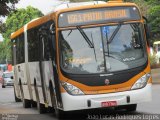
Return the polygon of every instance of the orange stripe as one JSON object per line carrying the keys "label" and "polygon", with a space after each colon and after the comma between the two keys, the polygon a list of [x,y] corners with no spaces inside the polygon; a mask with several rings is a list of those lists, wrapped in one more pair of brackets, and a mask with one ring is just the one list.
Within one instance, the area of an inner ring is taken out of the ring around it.
{"label": "orange stripe", "polygon": [[[37,26],[41,25],[46,22],[50,20],[51,20],[51,19],[50,15],[46,15],[48,16],[44,16],[40,18],[38,18],[34,20],[29,22],[27,27],[27,31],[28,30]],[[24,26],[12,34],[10,38],[13,39],[15,38],[24,32]]]}
{"label": "orange stripe", "polygon": [[64,88],[60,85],[60,89],[61,93],[65,93],[66,92]]}
{"label": "orange stripe", "polygon": [[15,38],[24,32],[24,27],[21,28],[15,32],[11,34],[10,38],[13,39]]}
{"label": "orange stripe", "polygon": [[[123,91],[130,90],[134,83],[141,77],[146,73],[150,73],[150,66],[148,62],[148,65],[145,70],[140,73],[137,75],[133,77],[133,78],[126,82],[121,84],[106,86],[95,86],[93,87],[89,86],[76,82],[75,81],[64,77],[60,71],[58,72],[60,73],[59,76],[60,80],[65,81],[66,81],[71,84],[72,84],[80,89],[86,94],[92,94],[90,93],[94,94],[103,93],[118,92]],[[151,82],[151,80],[148,81]]]}

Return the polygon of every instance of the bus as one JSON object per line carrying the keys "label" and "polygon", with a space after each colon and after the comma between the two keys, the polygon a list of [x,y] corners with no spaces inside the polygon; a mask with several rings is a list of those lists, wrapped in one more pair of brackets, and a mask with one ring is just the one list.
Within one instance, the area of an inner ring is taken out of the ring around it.
{"label": "bus", "polygon": [[33,107],[37,106],[39,112],[43,113],[50,108],[54,108],[57,117],[61,117],[69,111],[72,111],[88,109],[113,107],[126,109],[126,111],[136,111],[137,104],[143,102],[151,101],[151,91],[152,81],[147,49],[149,48],[147,23],[136,4],[122,1],[121,0],[104,2],[98,1],[94,2],[70,3],[60,5],[52,12],[42,17],[33,20],[15,32],[11,35],[14,72],[14,79],[15,101],[22,101],[25,108]]}

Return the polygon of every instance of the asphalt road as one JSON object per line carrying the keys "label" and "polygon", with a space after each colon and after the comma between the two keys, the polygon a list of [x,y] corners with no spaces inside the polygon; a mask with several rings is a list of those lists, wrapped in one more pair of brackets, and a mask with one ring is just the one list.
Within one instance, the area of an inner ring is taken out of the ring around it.
{"label": "asphalt road", "polygon": [[[158,84],[154,84],[152,90],[153,88],[153,99],[151,102],[138,104],[138,107],[136,112],[128,113],[125,111],[117,111],[113,109],[100,109],[88,110],[82,111],[70,112],[66,118],[71,119],[82,119],[80,120],[88,119],[86,120],[93,119],[105,119],[106,116],[112,116],[114,120],[116,118],[114,117],[126,115],[127,116],[133,115],[134,116],[140,117],[143,115],[153,115],[152,118],[154,115],[152,114],[160,114],[160,85]],[[0,84],[0,120],[55,120],[56,118],[54,114],[52,113],[41,114],[41,115],[37,112],[36,108],[30,108],[24,109],[22,106],[22,102],[20,102],[16,103],[14,100],[13,87],[10,87],[2,88]],[[160,115],[159,117],[157,120],[160,119]],[[157,116],[154,117],[158,118],[157,117]],[[126,119],[128,120],[130,118]],[[148,119],[149,118],[145,119],[148,120]],[[5,118],[7,117],[8,119]],[[157,119],[153,119],[155,120]]]}

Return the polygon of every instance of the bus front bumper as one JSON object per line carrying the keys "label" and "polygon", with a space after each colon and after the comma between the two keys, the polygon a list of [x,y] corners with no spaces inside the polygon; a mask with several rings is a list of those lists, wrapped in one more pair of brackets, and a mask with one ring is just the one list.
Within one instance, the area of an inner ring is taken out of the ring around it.
{"label": "bus front bumper", "polygon": [[66,93],[62,93],[63,110],[65,111],[80,110],[85,109],[100,108],[104,107],[102,103],[113,104],[114,107],[117,106],[123,105],[136,104],[138,103],[151,101],[152,96],[151,93],[151,84],[147,84],[144,88],[135,90],[121,92],[113,93],[104,94],[92,95],[73,96]]}

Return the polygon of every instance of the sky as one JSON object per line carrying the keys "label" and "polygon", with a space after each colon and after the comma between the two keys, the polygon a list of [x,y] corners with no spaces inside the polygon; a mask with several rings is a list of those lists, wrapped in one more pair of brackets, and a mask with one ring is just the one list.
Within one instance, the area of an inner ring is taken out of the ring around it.
{"label": "sky", "polygon": [[3,38],[1,34],[0,35],[0,41],[3,41]]}
{"label": "sky", "polygon": [[30,5],[31,6],[35,7],[36,8],[37,8],[42,11],[43,14],[46,14],[50,12],[51,11],[53,11],[54,7],[60,4],[61,3],[63,3],[58,0],[21,0],[17,3],[19,4],[16,4],[16,8],[25,8]]}
{"label": "sky", "polygon": [[[14,6],[17,8],[25,8],[30,5],[31,6],[37,8],[41,11],[42,11],[43,14],[46,14],[52,11],[53,11],[54,7],[62,3],[61,1],[57,0],[21,0]],[[3,41],[2,35],[0,33],[0,41]],[[3,19],[4,22],[6,18],[0,18]],[[66,0],[62,0],[64,1]]]}

